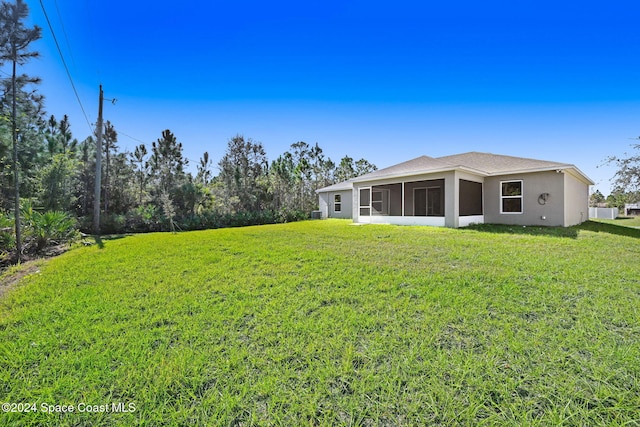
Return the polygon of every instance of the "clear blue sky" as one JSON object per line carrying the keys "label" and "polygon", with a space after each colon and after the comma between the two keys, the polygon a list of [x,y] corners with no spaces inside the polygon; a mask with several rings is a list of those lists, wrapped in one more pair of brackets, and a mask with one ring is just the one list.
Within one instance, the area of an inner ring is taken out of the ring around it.
{"label": "clear blue sky", "polygon": [[[168,127],[182,143],[193,167],[205,150],[216,163],[225,152],[227,140],[238,133],[263,143],[271,161],[299,140],[319,144],[336,163],[346,154],[384,167],[425,154],[434,157],[470,151],[480,151],[573,163],[594,180],[605,195],[609,193],[612,167],[598,167],[606,157],[631,151],[632,138],[640,135],[640,3],[636,1],[400,1],[391,2],[357,1],[146,1],[43,0],[91,125],[97,118],[98,84],[103,83],[106,98],[118,98],[117,105],[105,104],[104,116],[117,127],[120,147],[131,151],[141,140],[149,145]],[[70,116],[74,136],[82,141],[91,131],[74,95],[39,2],[30,0],[31,22],[43,27],[43,39],[34,46],[43,56],[28,66],[27,71],[40,76],[49,114]]]}

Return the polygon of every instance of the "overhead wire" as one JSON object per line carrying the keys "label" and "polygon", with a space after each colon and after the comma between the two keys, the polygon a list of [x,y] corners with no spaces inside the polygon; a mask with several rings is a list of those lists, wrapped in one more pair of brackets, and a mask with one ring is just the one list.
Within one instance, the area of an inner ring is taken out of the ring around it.
{"label": "overhead wire", "polygon": [[131,136],[125,133],[118,129],[117,132],[122,135],[128,138],[137,142],[139,142],[143,144],[148,144],[148,142],[143,141],[137,138]]}
{"label": "overhead wire", "polygon": [[92,133],[94,128],[91,125],[79,95],[68,67],[61,49],[54,31],[50,20],[42,0],[40,0],[40,4],[53,38],[61,59],[75,95],[85,119]]}
{"label": "overhead wire", "polygon": [[65,41],[74,67],[76,67],[75,59],[73,55],[73,51],[71,47],[64,23],[64,22],[61,15],[57,0],[54,0],[54,3],[58,17],[62,30]]}

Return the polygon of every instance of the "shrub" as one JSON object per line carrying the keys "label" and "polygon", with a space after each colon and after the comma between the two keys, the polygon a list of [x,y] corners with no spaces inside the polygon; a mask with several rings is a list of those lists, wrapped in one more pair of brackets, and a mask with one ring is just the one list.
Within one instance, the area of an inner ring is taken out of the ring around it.
{"label": "shrub", "polygon": [[101,233],[106,234],[123,234],[126,230],[126,219],[125,215],[114,214],[101,215],[101,222],[100,227]]}
{"label": "shrub", "polygon": [[136,208],[133,210],[128,212],[126,216],[126,221],[125,230],[128,232],[147,232],[160,231],[162,224],[162,218],[158,208],[152,204],[146,204]]}
{"label": "shrub", "polygon": [[7,214],[0,212],[0,259],[3,257],[2,254],[5,254],[12,250],[15,246],[14,221],[12,217]]}
{"label": "shrub", "polygon": [[79,236],[76,220],[64,212],[54,211],[50,211],[43,213],[34,210],[30,205],[26,205],[22,213],[25,224],[25,240],[24,247],[26,251],[30,251],[39,252],[48,246],[70,242],[76,240]]}

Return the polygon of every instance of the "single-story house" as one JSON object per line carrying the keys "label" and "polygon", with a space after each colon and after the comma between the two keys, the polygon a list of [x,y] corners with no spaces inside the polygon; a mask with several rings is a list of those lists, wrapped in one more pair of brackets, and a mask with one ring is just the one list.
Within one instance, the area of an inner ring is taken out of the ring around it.
{"label": "single-story house", "polygon": [[317,190],[322,218],[349,218],[358,223],[381,223],[405,225],[420,225],[443,226],[457,228],[476,223],[488,223],[533,226],[573,226],[589,219],[589,186],[595,183],[572,164],[476,152],[461,154],[435,158],[423,156],[361,176]]}
{"label": "single-story house", "polygon": [[640,215],[640,203],[634,203],[632,204],[625,204],[625,215],[630,216],[636,216]]}

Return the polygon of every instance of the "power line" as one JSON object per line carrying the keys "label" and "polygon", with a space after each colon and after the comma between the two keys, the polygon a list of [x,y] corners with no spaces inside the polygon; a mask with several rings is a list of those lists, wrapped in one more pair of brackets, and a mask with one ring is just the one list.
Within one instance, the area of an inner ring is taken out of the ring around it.
{"label": "power line", "polygon": [[63,64],[75,95],[89,128],[93,133],[93,129],[91,125],[78,93],[67,65],[63,55],[59,44],[50,21],[44,5],[42,0],[40,0],[40,4],[49,27],[58,51]]}
{"label": "power line", "polygon": [[125,133],[120,130],[117,130],[118,134],[122,135],[132,140],[139,142],[143,144],[147,144],[148,142],[143,141],[137,138],[131,136]]}
{"label": "power line", "polygon": [[63,20],[60,11],[57,0],[54,0],[54,2],[58,17],[62,30],[66,44],[70,54],[72,63],[74,67],[77,67],[74,56],[73,55],[73,51],[71,48]]}

